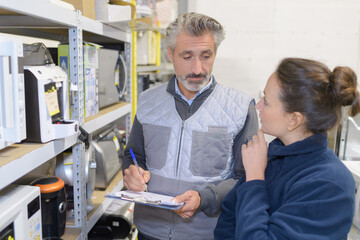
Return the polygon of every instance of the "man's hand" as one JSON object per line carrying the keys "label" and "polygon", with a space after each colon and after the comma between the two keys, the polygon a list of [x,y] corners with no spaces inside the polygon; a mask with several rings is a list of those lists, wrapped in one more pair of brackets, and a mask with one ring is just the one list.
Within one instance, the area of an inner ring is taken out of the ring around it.
{"label": "man's hand", "polygon": [[130,165],[129,168],[125,169],[124,172],[123,183],[124,181],[124,186],[129,190],[137,192],[147,190],[145,189],[146,185],[145,185],[150,179],[150,172],[139,167],[141,174],[141,176],[136,166],[134,165]]}
{"label": "man's hand", "polygon": [[191,191],[187,191],[184,193],[175,197],[173,200],[174,201],[179,203],[181,202],[185,202],[185,205],[179,209],[174,212],[178,213],[182,218],[187,218],[191,217],[198,208],[200,205],[201,198],[198,192],[190,190]]}

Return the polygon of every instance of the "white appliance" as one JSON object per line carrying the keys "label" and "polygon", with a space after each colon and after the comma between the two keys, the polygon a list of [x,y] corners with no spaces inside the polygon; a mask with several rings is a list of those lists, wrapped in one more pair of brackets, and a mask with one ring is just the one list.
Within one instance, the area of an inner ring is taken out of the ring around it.
{"label": "white appliance", "polygon": [[339,139],[338,137],[339,154],[339,158],[343,160],[358,161],[360,160],[360,115],[354,116],[356,117],[352,117],[345,115],[344,114],[343,119],[341,126],[341,133]]}
{"label": "white appliance", "polygon": [[47,142],[56,139],[67,137],[77,133],[78,131],[78,124],[76,120],[69,120],[69,106],[68,83],[67,73],[59,67],[52,64],[40,66],[25,66],[25,93],[27,110],[26,111],[26,120],[28,125],[33,127],[27,129],[27,136],[26,141],[35,142]]}
{"label": "white appliance", "polygon": [[360,229],[360,162],[358,161],[342,161],[345,165],[351,172],[355,182],[356,191],[355,200],[355,209],[353,223],[356,227]]}
{"label": "white appliance", "polygon": [[120,101],[126,91],[127,71],[126,63],[124,59],[118,50],[106,49],[101,48],[99,51],[99,79],[98,83],[99,103],[99,109],[103,108]]}
{"label": "white appliance", "polygon": [[19,142],[26,138],[26,127],[25,104],[24,81],[23,67],[22,63],[23,53],[22,39],[14,37],[0,36],[0,150],[14,143]]}
{"label": "white appliance", "polygon": [[17,186],[11,185],[0,192],[0,239],[17,239],[38,240],[42,240],[42,231],[41,210],[40,189],[39,187],[22,185]]}

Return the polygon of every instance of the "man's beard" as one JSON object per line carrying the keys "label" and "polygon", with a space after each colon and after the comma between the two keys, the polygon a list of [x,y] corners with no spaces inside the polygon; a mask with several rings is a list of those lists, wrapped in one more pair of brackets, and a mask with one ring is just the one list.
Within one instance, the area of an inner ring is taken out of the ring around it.
{"label": "man's beard", "polygon": [[[184,77],[185,76],[178,77],[178,79],[187,90],[195,92],[199,91],[205,87],[207,83],[211,76],[209,73],[209,75],[203,74],[195,75],[197,74],[189,74]],[[202,80],[194,81],[190,81],[186,78],[190,78],[188,77],[193,78],[200,77],[204,78]]]}

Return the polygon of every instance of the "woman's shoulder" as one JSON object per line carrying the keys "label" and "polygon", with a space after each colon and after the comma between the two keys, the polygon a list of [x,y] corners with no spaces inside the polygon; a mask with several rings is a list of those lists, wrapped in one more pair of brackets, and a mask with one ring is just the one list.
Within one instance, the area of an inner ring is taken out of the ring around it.
{"label": "woman's shoulder", "polygon": [[320,182],[323,184],[325,181],[329,187],[331,185],[336,185],[341,187],[345,190],[353,192],[355,187],[354,180],[350,171],[333,152],[331,149],[327,149],[324,153],[319,156],[313,163],[308,165],[307,167],[303,169],[303,173],[300,172],[298,173],[304,175],[298,180],[303,179],[300,181],[311,181],[315,184],[316,182]]}

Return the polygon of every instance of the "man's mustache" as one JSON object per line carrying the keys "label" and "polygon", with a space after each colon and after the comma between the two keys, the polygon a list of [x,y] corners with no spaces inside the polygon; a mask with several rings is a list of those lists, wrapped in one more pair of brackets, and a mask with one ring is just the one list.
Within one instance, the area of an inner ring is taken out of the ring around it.
{"label": "man's mustache", "polygon": [[189,78],[205,78],[206,76],[206,74],[188,74],[187,76],[186,74],[186,79]]}

